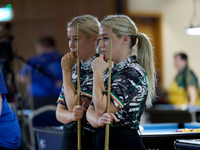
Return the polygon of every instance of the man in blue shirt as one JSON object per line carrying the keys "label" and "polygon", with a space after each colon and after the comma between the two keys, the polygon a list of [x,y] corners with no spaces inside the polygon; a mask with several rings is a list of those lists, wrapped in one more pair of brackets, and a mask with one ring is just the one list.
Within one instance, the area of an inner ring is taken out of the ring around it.
{"label": "man in blue shirt", "polygon": [[31,84],[28,85],[27,94],[28,96],[32,95],[34,97],[38,97],[42,98],[49,97],[58,97],[62,84],[62,79],[61,60],[62,56],[59,54],[55,48],[55,44],[54,40],[50,37],[43,37],[38,41],[37,46],[37,51],[38,55],[34,56],[33,57],[29,59],[28,63],[23,66],[19,73],[20,77],[19,78],[21,82],[26,82],[29,74],[31,75]]}
{"label": "man in blue shirt", "polygon": [[0,71],[0,149],[3,150],[12,150],[17,149],[20,147],[21,143],[21,136],[20,127],[17,118],[15,114],[9,106],[6,99],[5,94],[7,94],[7,90],[6,87],[1,70]]}

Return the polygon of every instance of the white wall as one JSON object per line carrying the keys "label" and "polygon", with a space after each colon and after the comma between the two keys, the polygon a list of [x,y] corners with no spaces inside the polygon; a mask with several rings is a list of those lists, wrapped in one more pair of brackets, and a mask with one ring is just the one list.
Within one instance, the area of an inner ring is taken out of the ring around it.
{"label": "white wall", "polygon": [[[193,0],[128,0],[128,12],[150,12],[154,13],[157,12],[161,13],[163,18],[163,25],[162,29],[163,37],[162,36],[163,42],[163,58],[164,88],[168,88],[176,74],[176,70],[173,62],[174,54],[182,50],[188,54],[189,58],[189,64],[192,69],[196,74],[198,78],[200,84],[200,36],[194,36],[185,34],[185,28],[189,27],[190,20],[192,16],[193,10]],[[195,21],[194,25],[200,25],[200,0],[197,0],[197,15],[199,18],[199,22]]]}

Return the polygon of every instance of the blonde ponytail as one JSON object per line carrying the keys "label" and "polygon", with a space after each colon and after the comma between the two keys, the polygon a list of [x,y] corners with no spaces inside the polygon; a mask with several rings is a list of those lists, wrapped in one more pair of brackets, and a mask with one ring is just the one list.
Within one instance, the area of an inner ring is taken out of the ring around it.
{"label": "blonde ponytail", "polygon": [[[119,37],[121,37],[126,34],[129,35],[129,36],[131,40],[130,47],[130,51],[133,53],[137,52],[136,53],[138,62],[144,69],[146,71],[149,83],[149,85],[148,90],[149,88],[146,106],[149,107],[152,105],[152,100],[154,100],[156,93],[155,94],[156,77],[156,73],[154,65],[153,57],[153,53],[151,44],[148,38],[145,34],[140,33],[136,33],[138,32],[138,30],[135,24],[128,16],[124,15],[108,15],[102,22],[101,20],[101,25],[111,26],[111,20],[113,23],[113,32]],[[136,42],[137,40],[138,37],[138,43]],[[135,50],[135,45],[136,47],[136,52]]]}
{"label": "blonde ponytail", "polygon": [[149,107],[152,105],[152,100],[154,100],[156,95],[155,91],[156,81],[156,73],[154,63],[153,57],[153,53],[152,46],[148,38],[145,34],[141,33],[138,33],[137,35],[138,39],[137,50],[137,60],[139,64],[143,67],[147,74],[149,85],[148,89],[149,88],[147,100],[146,104],[148,108]]}

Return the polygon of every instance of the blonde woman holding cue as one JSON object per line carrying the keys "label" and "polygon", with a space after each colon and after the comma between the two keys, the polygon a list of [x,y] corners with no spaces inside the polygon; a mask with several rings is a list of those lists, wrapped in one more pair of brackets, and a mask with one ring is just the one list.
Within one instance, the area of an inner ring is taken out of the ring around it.
{"label": "blonde woman holding cue", "polygon": [[[100,24],[96,18],[90,15],[85,15],[81,16],[75,17],[68,23],[67,30],[67,36],[69,44],[70,52],[63,56],[61,63],[63,75],[63,87],[57,102],[58,103],[56,113],[57,120],[65,124],[63,129],[64,131],[63,136],[62,145],[60,150],[77,150],[77,120],[81,119],[82,131],[82,150],[94,149],[93,142],[93,137],[94,129],[86,120],[85,113],[89,105],[91,99],[91,95],[87,93],[92,93],[92,79],[88,79],[92,74],[91,66],[91,62],[98,56],[96,53],[96,47],[97,45],[99,28]],[[77,54],[77,39],[79,43],[80,58],[81,63],[80,80],[81,86],[80,84],[81,94],[81,105],[77,105],[77,96],[76,92],[77,88],[77,66],[76,62]],[[79,37],[77,37],[77,25],[79,22]]]}
{"label": "blonde woman holding cue", "polygon": [[[98,150],[104,150],[105,134],[105,130],[104,128],[105,124],[111,124],[110,129],[110,135],[109,150],[143,150],[145,147],[138,133],[139,125],[141,116],[146,105],[147,106],[151,106],[151,101],[155,96],[155,71],[153,59],[153,53],[151,44],[147,36],[141,33],[138,33],[135,23],[128,17],[124,15],[109,15],[101,23],[99,34],[101,40],[99,44],[102,53],[100,57],[95,59],[92,63],[93,77],[93,91],[92,102],[87,111],[87,119],[92,126],[99,129],[98,130],[95,135],[95,148]],[[112,37],[112,60],[114,63],[111,73],[111,91],[110,114],[106,114],[107,96],[107,88],[108,72],[107,72],[110,47],[110,33],[111,21],[113,30]]]}

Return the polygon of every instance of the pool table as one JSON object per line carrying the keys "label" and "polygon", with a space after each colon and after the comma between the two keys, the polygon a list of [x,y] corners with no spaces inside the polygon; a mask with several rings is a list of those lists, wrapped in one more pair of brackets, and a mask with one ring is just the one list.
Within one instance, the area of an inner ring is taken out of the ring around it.
{"label": "pool table", "polygon": [[[141,125],[144,129],[140,134],[147,150],[173,150],[174,148],[174,142],[178,139],[200,139],[200,132],[173,132],[179,129],[185,128],[189,128],[193,129],[196,128],[200,128],[200,123],[155,123],[153,124],[145,124]],[[48,149],[46,150],[51,150],[59,149],[60,147],[61,142],[62,138],[62,127],[55,127],[57,128],[51,127],[35,127],[34,130],[35,131],[39,147],[39,150],[43,150]]]}
{"label": "pool table", "polygon": [[200,132],[173,132],[179,129],[189,128],[192,129],[196,128],[200,128],[200,123],[155,123],[153,124],[147,124],[141,125],[144,129],[144,131],[140,133],[143,141],[147,150],[173,150],[174,148],[174,143],[176,139],[200,139]]}

